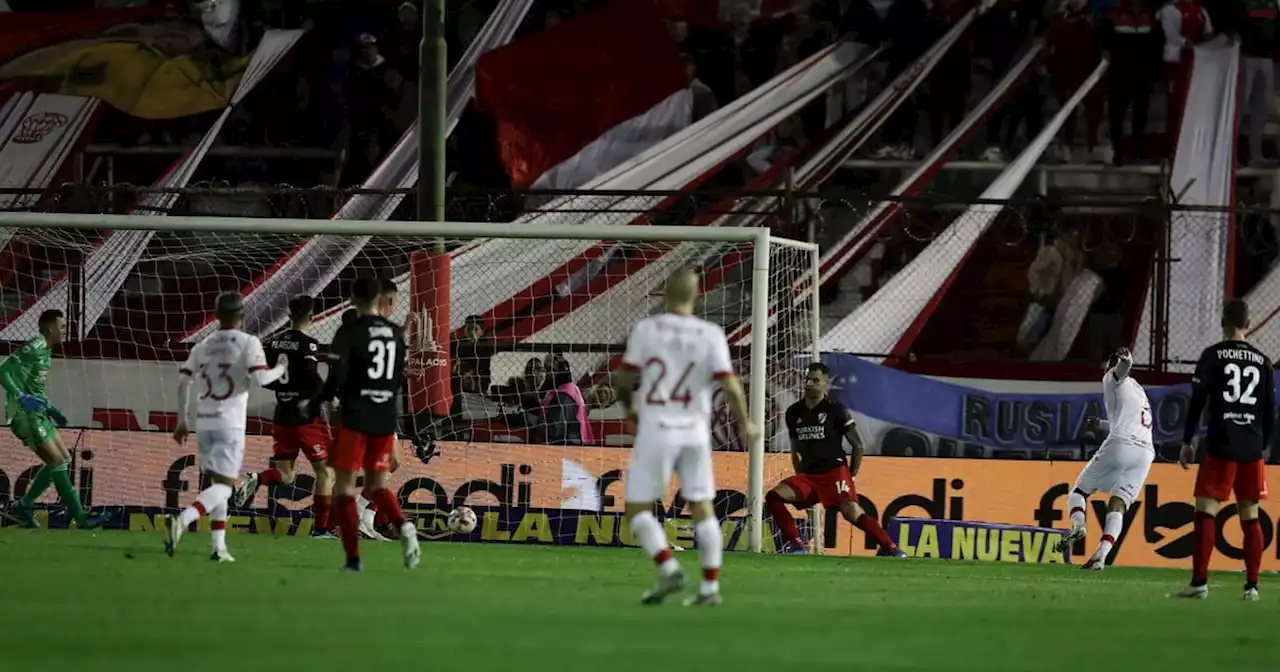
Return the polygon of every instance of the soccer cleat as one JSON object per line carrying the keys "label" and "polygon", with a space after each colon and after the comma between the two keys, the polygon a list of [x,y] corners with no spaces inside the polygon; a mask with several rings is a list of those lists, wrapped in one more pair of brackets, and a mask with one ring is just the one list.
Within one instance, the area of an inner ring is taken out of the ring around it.
{"label": "soccer cleat", "polygon": [[5,517],[13,521],[23,528],[28,529],[39,529],[40,525],[35,515],[33,507],[26,505],[22,500],[18,500],[12,503],[5,515]]}
{"label": "soccer cleat", "polygon": [[401,525],[400,532],[400,536],[404,557],[404,564],[407,569],[415,569],[420,564],[420,549],[416,529],[413,523],[406,521]]}
{"label": "soccer cleat", "polygon": [[174,515],[167,515],[166,520],[164,547],[166,554],[173,557],[185,530],[185,526],[181,522],[180,516]]}
{"label": "soccer cleat", "polygon": [[905,558],[908,557],[906,552],[899,548],[888,549],[882,548],[877,551],[876,556],[881,557]]}
{"label": "soccer cleat", "polygon": [[102,513],[90,514],[86,516],[82,522],[76,523],[76,528],[84,530],[93,530],[103,528],[110,520],[110,515],[103,511]]}
{"label": "soccer cleat", "polygon": [[390,541],[389,539],[378,532],[369,518],[362,518],[358,527],[358,532],[363,539],[378,541]]}
{"label": "soccer cleat", "polygon": [[686,549],[674,543],[670,545],[670,549],[674,552],[682,552],[686,550]]}
{"label": "soccer cleat", "polygon": [[1245,588],[1243,599],[1246,601],[1260,601],[1260,596],[1256,586],[1249,586]]}
{"label": "soccer cleat", "polygon": [[255,472],[248,473],[244,480],[234,491],[231,497],[229,504],[232,509],[240,509],[250,502],[259,486],[259,475]]}
{"label": "soccer cleat", "polygon": [[1055,553],[1064,553],[1075,541],[1084,539],[1086,535],[1086,528],[1082,526],[1074,526],[1071,531],[1066,534],[1055,544],[1053,549]]}
{"label": "soccer cleat", "polygon": [[212,552],[209,560],[219,563],[234,563],[235,559],[229,553],[226,549],[220,549]]}
{"label": "soccer cleat", "polygon": [[1203,599],[1207,598],[1208,588],[1207,584],[1198,586],[1190,585],[1174,593],[1167,596],[1169,597],[1195,599]]}
{"label": "soccer cleat", "polygon": [[659,605],[668,596],[682,591],[686,584],[686,578],[682,570],[677,570],[669,574],[660,575],[657,584],[642,596],[642,605]]}
{"label": "soccer cleat", "polygon": [[1103,571],[1106,567],[1105,558],[1096,554],[1087,560],[1081,568],[1082,570],[1091,571]]}
{"label": "soccer cleat", "polygon": [[362,565],[360,559],[355,559],[353,560],[348,560],[343,566],[340,571],[347,573],[358,573],[362,571]]}
{"label": "soccer cleat", "polygon": [[683,605],[687,607],[696,606],[716,606],[722,604],[722,599],[719,592],[705,594],[700,592],[696,595],[685,599]]}
{"label": "soccer cleat", "polygon": [[316,529],[312,529],[309,536],[314,539],[320,539],[331,540],[339,538],[330,530]]}
{"label": "soccer cleat", "polygon": [[810,552],[809,546],[802,544],[796,544],[788,543],[784,548],[784,553],[792,555],[808,555]]}

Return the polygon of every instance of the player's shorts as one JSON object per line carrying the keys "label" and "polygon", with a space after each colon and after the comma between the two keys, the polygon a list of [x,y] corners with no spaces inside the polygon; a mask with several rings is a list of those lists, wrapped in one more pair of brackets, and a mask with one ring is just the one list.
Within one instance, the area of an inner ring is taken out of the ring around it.
{"label": "player's shorts", "polygon": [[51,439],[56,435],[56,425],[46,416],[42,414],[19,412],[13,415],[10,422],[10,429],[14,436],[25,443],[31,450],[36,451],[40,449]]}
{"label": "player's shorts", "polygon": [[196,431],[198,460],[201,471],[232,479],[239,477],[244,459],[245,447],[245,429],[207,429]]}
{"label": "player's shorts", "polygon": [[336,470],[346,472],[370,471],[375,472],[390,472],[396,441],[396,435],[373,436],[344,427],[338,429],[337,438],[329,459],[330,466]]}
{"label": "player's shorts", "polygon": [[847,466],[842,465],[828,471],[814,474],[794,474],[781,482],[790,487],[796,495],[796,500],[792,504],[798,508],[808,508],[820,503],[827,508],[837,508],[845,502],[856,502],[857,498],[855,483]]}
{"label": "player's shorts", "polygon": [[1260,501],[1268,498],[1264,460],[1260,459],[1251,461],[1235,461],[1217,457],[1206,453],[1198,468],[1194,490],[1194,497],[1225,501],[1230,499],[1233,492],[1237,501]]}
{"label": "player's shorts", "polygon": [[317,420],[309,424],[296,426],[273,424],[273,460],[286,461],[295,461],[300,454],[313,463],[327,459],[331,437],[329,427],[323,420]]}
{"label": "player's shorts", "polygon": [[1104,491],[1124,502],[1126,506],[1131,506],[1136,499],[1147,477],[1154,458],[1154,448],[1150,445],[1119,437],[1108,437],[1079,475],[1072,488],[1089,494]]}
{"label": "player's shorts", "polygon": [[666,498],[673,469],[678,477],[681,496],[688,502],[711,501],[715,495],[710,432],[703,428],[696,430],[665,430],[640,427],[630,456],[624,489],[624,498],[627,503],[652,503]]}

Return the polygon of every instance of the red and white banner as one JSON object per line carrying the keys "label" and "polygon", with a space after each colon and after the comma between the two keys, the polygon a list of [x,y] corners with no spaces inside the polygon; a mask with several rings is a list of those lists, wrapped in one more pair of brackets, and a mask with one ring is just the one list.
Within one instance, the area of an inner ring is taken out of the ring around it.
{"label": "red and white banner", "polygon": [[657,144],[691,123],[691,96],[684,67],[663,18],[649,0],[613,0],[607,4],[483,55],[476,68],[477,103],[495,119],[498,149],[514,188],[572,189]]}

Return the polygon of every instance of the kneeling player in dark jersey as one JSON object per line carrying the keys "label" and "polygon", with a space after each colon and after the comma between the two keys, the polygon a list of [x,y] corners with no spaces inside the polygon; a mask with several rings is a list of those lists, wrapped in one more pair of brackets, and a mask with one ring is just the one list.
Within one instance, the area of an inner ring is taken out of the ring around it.
{"label": "kneeling player in dark jersey", "polygon": [[250,503],[259,486],[292,485],[296,478],[296,461],[300,454],[311,463],[315,476],[313,507],[314,521],[311,537],[335,539],[330,521],[333,472],[327,461],[331,438],[329,424],[322,418],[310,416],[299,411],[298,402],[312,398],[322,388],[323,381],[317,370],[318,341],[307,333],[312,321],[314,303],[312,297],[300,294],[289,301],[290,329],[269,340],[266,349],[268,362],[287,365],[285,375],[266,387],[276,394],[276,406],[273,418],[273,452],[268,470],[248,474],[231,499],[232,508],[242,508]]}
{"label": "kneeling player in dark jersey", "polygon": [[334,516],[346,555],[345,571],[361,571],[356,504],[358,471],[363,473],[365,491],[399,530],[406,568],[414,568],[419,564],[420,554],[415,526],[405,520],[395,494],[387,487],[397,435],[400,394],[404,385],[405,340],[403,330],[388,319],[394,307],[396,293],[384,291],[383,283],[373,278],[360,278],[353,285],[352,302],[360,313],[353,323],[340,329],[334,340],[330,355],[330,372],[323,389],[307,406],[311,412],[338,396],[340,423],[330,462],[335,471]]}
{"label": "kneeling player in dark jersey", "polygon": [[[804,554],[809,550],[801,540],[788,504],[804,509],[820,503],[827,508],[838,508],[845,519],[876,541],[880,548],[877,554],[882,556],[905,557],[905,553],[894,544],[874,517],[866,514],[858,504],[854,479],[859,471],[862,455],[862,444],[849,410],[839,402],[827,396],[830,372],[823,363],[812,363],[806,372],[804,398],[786,409],[785,418],[791,441],[792,462],[796,473],[783,481],[766,495],[766,503],[787,542],[787,553]],[[852,447],[852,472],[847,464],[843,442],[846,438]]]}
{"label": "kneeling player in dark jersey", "polygon": [[1216,541],[1216,518],[1222,503],[1234,493],[1243,534],[1243,546],[1246,575],[1243,598],[1250,601],[1258,600],[1258,581],[1264,545],[1264,537],[1259,519],[1259,501],[1268,497],[1263,454],[1270,442],[1276,408],[1273,364],[1270,359],[1244,340],[1249,325],[1248,306],[1243,300],[1233,300],[1224,304],[1222,322],[1224,340],[1203,351],[1193,376],[1193,391],[1184,428],[1184,442],[1178,462],[1186,470],[1195,457],[1192,441],[1204,410],[1207,432],[1194,486],[1195,512],[1193,535],[1193,576],[1190,585],[1171,596],[1189,598],[1205,598],[1208,591],[1208,569]]}

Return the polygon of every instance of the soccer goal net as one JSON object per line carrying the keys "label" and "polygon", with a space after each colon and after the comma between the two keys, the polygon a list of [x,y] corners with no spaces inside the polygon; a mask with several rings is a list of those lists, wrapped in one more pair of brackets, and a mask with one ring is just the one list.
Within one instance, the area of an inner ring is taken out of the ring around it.
{"label": "soccer goal net", "polygon": [[[51,309],[66,313],[66,336],[48,372],[47,396],[71,421],[59,436],[75,455],[74,471],[86,506],[116,508],[118,526],[138,530],[153,527],[160,513],[188,504],[203,486],[191,445],[177,450],[166,434],[177,423],[176,370],[192,345],[218,328],[211,311],[218,292],[236,289],[245,295],[245,329],[270,345],[271,336],[289,327],[288,300],[298,293],[315,297],[315,316],[305,329],[326,345],[341,324],[352,279],[369,274],[394,279],[399,289],[393,320],[406,326],[408,379],[394,487],[425,538],[451,539],[444,518],[462,503],[476,509],[481,523],[466,539],[526,543],[631,545],[633,541],[620,515],[632,432],[611,382],[635,322],[662,309],[662,284],[679,267],[696,267],[704,279],[698,315],[724,326],[757,423],[766,431],[762,445],[744,446],[719,393],[712,425],[718,511],[731,549],[775,548],[771,526],[760,526],[764,489],[792,472],[782,411],[798,397],[817,341],[816,245],[771,237],[767,228],[441,223],[58,215],[2,213],[0,227],[27,254],[4,291],[5,315],[0,337],[10,352],[40,334],[39,316]],[[282,535],[310,531],[311,469],[303,463],[293,484],[260,489],[250,507],[232,519],[233,526]],[[251,391],[245,472],[262,470],[272,455],[272,392]],[[8,434],[0,441],[1,492],[11,499],[22,496],[38,464],[23,442]],[[693,543],[685,503],[675,487],[656,506],[676,544]],[[48,494],[43,515],[58,526],[57,494]],[[112,253],[124,235],[138,254]]]}

